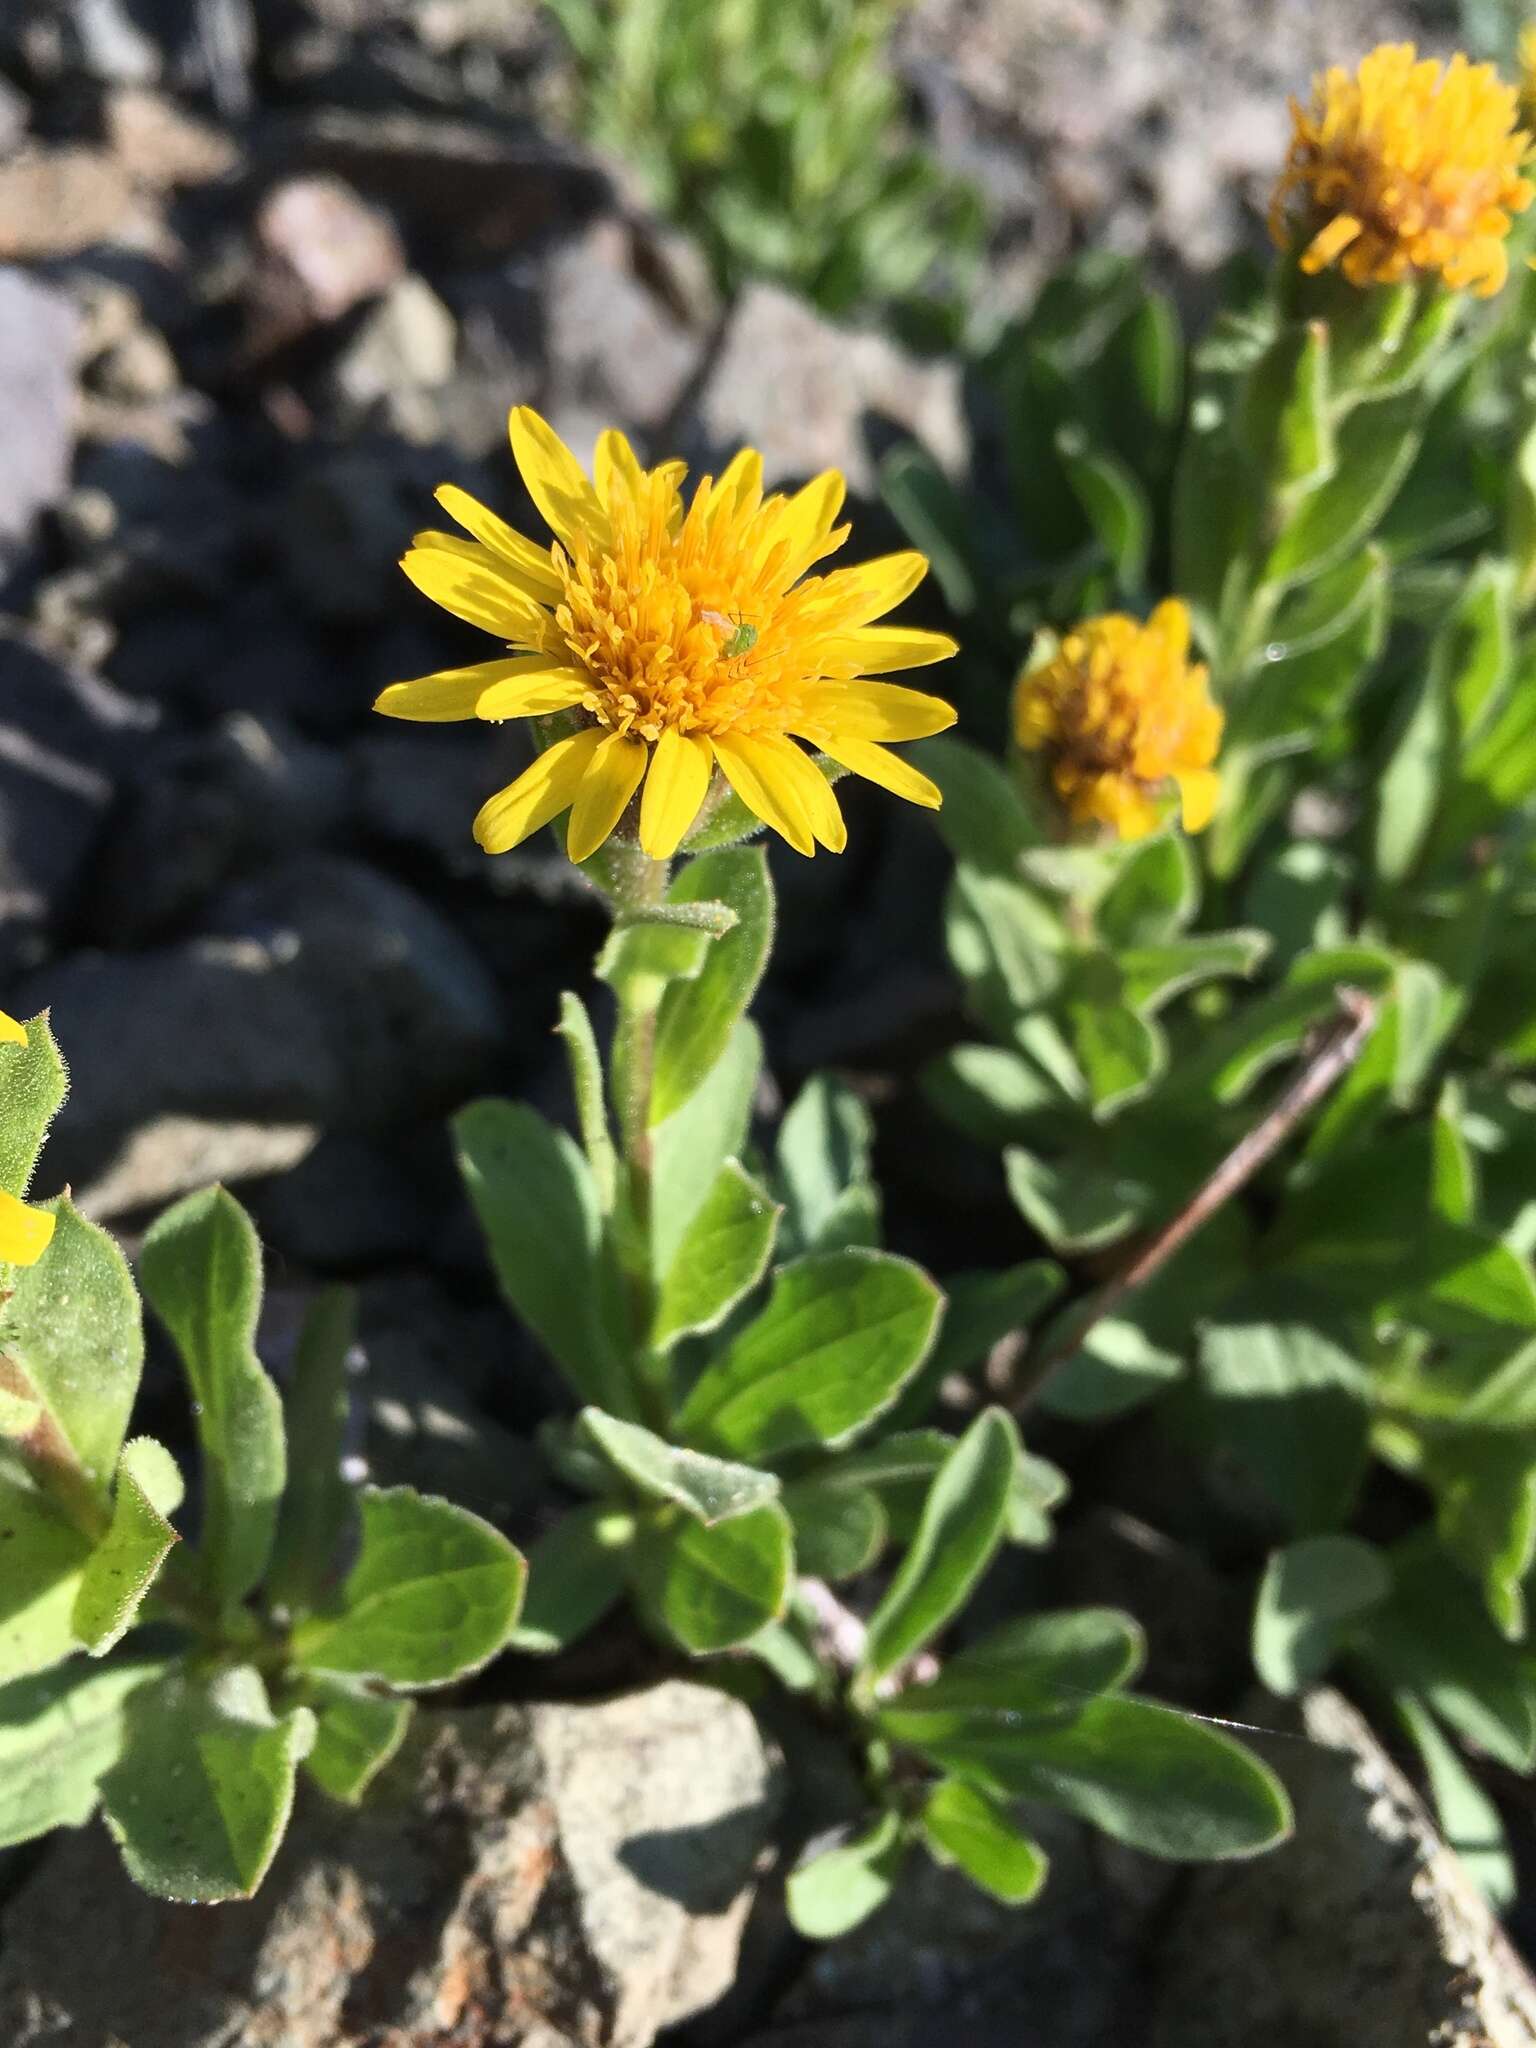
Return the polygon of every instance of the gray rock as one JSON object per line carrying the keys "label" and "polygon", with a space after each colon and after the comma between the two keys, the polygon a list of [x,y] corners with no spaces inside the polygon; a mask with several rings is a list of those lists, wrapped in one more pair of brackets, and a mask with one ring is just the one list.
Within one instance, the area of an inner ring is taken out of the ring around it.
{"label": "gray rock", "polygon": [[[501,1042],[500,998],[479,961],[438,914],[408,890],[349,860],[311,855],[230,890],[212,906],[202,935],[183,944],[130,955],[81,953],[31,977],[14,993],[24,1014],[51,1004],[74,1074],[71,1108],[49,1149],[50,1175],[92,1188],[145,1129],[169,1118],[201,1123],[366,1130],[434,1114],[482,1082]],[[119,1176],[113,1207],[157,1201],[174,1192],[154,1155],[140,1151],[141,1171],[131,1204]]]}
{"label": "gray rock", "polygon": [[701,360],[702,344],[636,273],[634,236],[623,221],[608,218],[555,250],[544,271],[540,290],[548,380],[544,401],[550,409],[587,408],[642,431],[658,428],[671,415]]}
{"label": "gray rock", "polygon": [[373,621],[398,598],[398,560],[404,541],[434,513],[430,492],[440,477],[429,472],[408,450],[361,445],[339,450],[307,470],[298,480],[286,503],[276,536],[286,577],[307,612],[326,622],[353,624]]}
{"label": "gray rock", "polygon": [[429,426],[436,423],[432,409],[411,408],[410,401],[420,394],[439,390],[453,375],[457,344],[457,324],[447,307],[422,278],[410,274],[399,279],[367,314],[331,366],[326,386],[345,417],[356,418],[379,406],[385,407],[385,421],[403,430],[419,420]]}
{"label": "gray rock", "polygon": [[257,1900],[213,1911],[158,1903],[133,1892],[100,1828],[61,1841],[7,1911],[0,1974],[0,2036],[13,2048],[470,2048],[646,2048],[660,2030],[709,2005],[730,1983],[755,1865],[767,1842],[777,1795],[776,1773],[747,1709],[700,1685],[672,1683],[601,1705],[422,1712],[404,1750],[356,1816],[302,1793],[294,1828]]}
{"label": "gray rock", "polygon": [[248,286],[246,356],[257,360],[344,316],[355,307],[382,294],[405,273],[405,253],[393,222],[336,176],[303,176],[285,179],[266,194],[256,212],[252,229],[254,260]]}
{"label": "gray rock", "polygon": [[0,491],[0,550],[25,539],[39,513],[59,500],[67,486],[73,449],[75,396],[73,363],[78,331],[77,313],[67,296],[13,268],[0,268],[0,386],[6,401],[6,457]]}
{"label": "gray rock", "polygon": [[1146,2037],[1151,2048],[1251,2048],[1256,2042],[1304,2042],[1308,2048],[1530,2048],[1536,2041],[1536,1985],[1458,1859],[1439,1837],[1421,1801],[1358,1714],[1340,1696],[1323,1690],[1307,1699],[1299,1716],[1308,1741],[1276,1745],[1274,1756],[1296,1804],[1296,1835],[1284,1849],[1245,1864],[1208,1869],[1194,1877],[1159,1943]]}
{"label": "gray rock", "polygon": [[843,471],[856,493],[872,495],[875,460],[894,429],[921,439],[941,465],[956,470],[963,466],[967,445],[958,367],[949,362],[920,363],[877,332],[839,327],[776,285],[754,284],[742,292],[728,320],[720,347],[689,410],[687,431],[702,453],[717,460],[745,443],[762,449],[768,480],[803,479],[829,467]]}

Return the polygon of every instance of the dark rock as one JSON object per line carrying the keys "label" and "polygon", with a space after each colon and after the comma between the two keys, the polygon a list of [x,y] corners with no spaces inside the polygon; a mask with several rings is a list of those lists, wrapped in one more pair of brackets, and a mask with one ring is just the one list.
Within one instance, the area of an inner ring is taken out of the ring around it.
{"label": "dark rock", "polygon": [[94,872],[88,915],[89,935],[107,945],[127,949],[156,942],[184,924],[219,886],[238,872],[314,844],[338,829],[346,813],[350,777],[342,760],[329,750],[301,738],[280,720],[235,712],[204,734],[174,738],[155,749],[130,785]]}
{"label": "dark rock", "polygon": [[515,721],[499,726],[476,723],[429,730],[392,724],[380,719],[354,743],[348,754],[355,774],[358,827],[367,838],[427,856],[449,876],[489,881],[495,872],[470,832],[474,816],[486,799],[517,777],[531,758],[526,734]]}
{"label": "dark rock", "polygon": [[44,948],[48,936],[69,909],[106,824],[117,775],[153,723],[153,715],[92,676],[66,666],[16,631],[0,626],[0,968],[10,976]]}
{"label": "dark rock", "polygon": [[458,329],[452,314],[422,277],[411,275],[400,278],[365,316],[329,368],[325,385],[345,425],[378,410],[382,424],[413,439],[430,439],[437,430],[436,408],[422,399],[448,383],[454,372]]}
{"label": "dark rock", "polygon": [[873,496],[874,459],[895,428],[920,440],[946,469],[963,468],[967,445],[957,366],[949,362],[921,363],[876,331],[838,327],[777,285],[753,284],[741,293],[727,321],[721,344],[687,414],[690,444],[703,459],[717,459],[746,443],[761,448],[769,482],[806,478],[828,467],[843,471],[856,493]]}
{"label": "dark rock", "polygon": [[395,445],[376,447],[370,444],[337,451],[302,474],[288,499],[279,526],[278,540],[287,581],[308,611],[321,620],[350,624],[373,619],[398,595],[398,558],[411,533],[433,517],[431,490],[441,479],[436,466]]}
{"label": "dark rock", "polygon": [[352,1133],[338,1133],[324,1139],[295,1169],[248,1191],[247,1201],[265,1241],[277,1254],[315,1272],[346,1272],[429,1255],[437,1222],[432,1201],[400,1150]]}
{"label": "dark rock", "polygon": [[[50,1172],[81,1185],[102,1213],[140,1207],[176,1192],[187,1162],[186,1125],[206,1133],[233,1126],[237,1159],[225,1178],[252,1172],[250,1130],[267,1130],[290,1151],[316,1128],[379,1129],[395,1119],[427,1117],[464,1097],[488,1072],[501,1038],[498,994],[478,960],[434,911],[412,893],[352,861],[312,855],[234,888],[212,906],[202,935],[181,945],[132,955],[80,954],[31,979],[16,994],[24,1014],[50,1004],[74,1074],[71,1112],[50,1148]],[[253,1169],[270,1171],[295,1162],[290,1155]]]}
{"label": "dark rock", "polygon": [[5,391],[7,424],[4,481],[0,485],[0,551],[25,539],[39,513],[60,499],[68,483],[74,440],[74,359],[79,321],[69,298],[13,268],[0,268],[0,390]]}
{"label": "dark rock", "polygon": [[1536,2041],[1536,1984],[1460,1861],[1438,1836],[1421,1801],[1357,1713],[1337,1694],[1311,1695],[1298,1715],[1304,1740],[1273,1744],[1271,1759],[1284,1776],[1296,1809],[1296,1834],[1290,1845],[1253,1861],[1204,1871],[1193,1877],[1155,1951],[1156,1980],[1145,2021],[1149,2048],[1247,2048],[1258,2042],[1305,2042],[1309,2048],[1401,2048],[1431,2041],[1438,2048],[1530,2048]]}
{"label": "dark rock", "polygon": [[100,1828],[63,1839],[7,1910],[0,1973],[0,2038],[16,2048],[122,2048],[428,2048],[646,2048],[660,2030],[706,2007],[729,1985],[756,1863],[769,1837],[778,1787],[748,1709],[705,1687],[675,1682],[605,1704],[420,1713],[405,1747],[355,1816],[302,1792],[293,1829],[257,1899],[212,1911],[156,1902],[134,1892]]}

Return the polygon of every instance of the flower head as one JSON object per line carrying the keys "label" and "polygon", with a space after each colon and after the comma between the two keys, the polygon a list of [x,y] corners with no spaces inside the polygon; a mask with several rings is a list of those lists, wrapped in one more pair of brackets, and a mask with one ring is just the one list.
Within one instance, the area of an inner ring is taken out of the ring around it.
{"label": "flower head", "polygon": [[[0,1264],[22,1266],[34,1264],[52,1240],[56,1218],[50,1212],[32,1207],[7,1191],[0,1189]],[[0,1011],[0,1047],[28,1044],[26,1027],[5,1013]],[[3,1067],[0,1067],[0,1088],[4,1081]]]}
{"label": "flower head", "polygon": [[1159,795],[1169,781],[1177,787],[1184,829],[1197,833],[1211,820],[1220,780],[1212,767],[1223,726],[1222,714],[1209,696],[1206,667],[1189,662],[1189,613],[1181,599],[1161,603],[1145,625],[1121,613],[1084,620],[1064,637],[1052,660],[1019,678],[1014,697],[1015,738],[1022,749],[1045,754],[1054,786],[1074,823],[1110,825],[1121,838],[1143,837],[1160,822]]}
{"label": "flower head", "polygon": [[718,478],[704,477],[685,507],[679,461],[643,470],[624,435],[610,429],[599,439],[593,480],[539,415],[520,406],[510,414],[511,446],[531,495],[555,535],[548,547],[523,537],[457,487],[441,486],[437,499],[472,538],[423,532],[402,560],[406,574],[429,598],[508,643],[508,657],[392,685],[375,706],[388,715],[416,720],[500,719],[575,711],[581,720],[481,809],[473,829],[487,852],[504,852],[568,809],[567,847],[572,860],[586,860],[611,834],[638,791],[640,844],[653,859],[670,857],[695,822],[717,767],[746,807],[804,854],[844,846],[846,831],[832,787],[798,739],[900,796],[936,808],[938,788],[883,744],[936,734],[955,718],[943,700],[871,678],[947,658],[956,644],[938,633],[872,624],[912,592],[928,568],[923,556],[907,552],[827,574],[808,573],[844,541],[842,477],[828,471],[791,497],[763,495],[761,456],[743,450]]}
{"label": "flower head", "polygon": [[1418,58],[1413,44],[1383,44],[1363,59],[1354,75],[1334,66],[1314,80],[1312,107],[1292,101],[1293,135],[1287,162],[1274,191],[1270,214],[1271,233],[1284,245],[1297,218],[1312,235],[1300,259],[1302,270],[1315,274],[1339,259],[1346,278],[1356,286],[1397,283],[1412,274],[1439,274],[1449,286],[1491,296],[1508,275],[1505,242],[1513,216],[1529,205],[1535,188],[1522,174],[1532,152],[1532,137],[1519,126],[1519,95],[1487,64],[1472,64],[1460,53],[1447,63]]}

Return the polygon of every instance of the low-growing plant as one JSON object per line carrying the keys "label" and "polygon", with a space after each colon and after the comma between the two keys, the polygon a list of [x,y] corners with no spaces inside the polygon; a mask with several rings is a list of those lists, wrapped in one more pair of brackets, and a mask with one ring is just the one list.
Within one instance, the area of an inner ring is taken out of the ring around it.
{"label": "low-growing plant", "polygon": [[[1007,728],[1004,763],[950,739],[923,755],[947,797],[940,824],[958,860],[948,906],[948,946],[981,1034],[934,1062],[926,1086],[945,1117],[1002,1156],[1010,1195],[1031,1229],[1074,1270],[1077,1298],[1032,1336],[1015,1402],[1097,1424],[1157,1401],[1156,1426],[1203,1460],[1223,1540],[1274,1545],[1256,1599],[1257,1670],[1280,1693],[1338,1669],[1417,1743],[1452,1836],[1482,1845],[1479,1873],[1502,1896],[1512,1882],[1493,1813],[1446,1731],[1524,1772],[1536,1763],[1525,1588],[1536,1545],[1536,1440],[1527,1390],[1536,1355],[1528,1196],[1536,1147],[1527,1065],[1532,1042],[1530,847],[1536,798],[1532,409],[1527,149],[1513,90],[1462,59],[1445,68],[1392,46],[1319,81],[1275,195],[1276,263],[1187,351],[1169,303],[1123,262],[1080,262],[979,367],[1008,421],[1022,521],[1013,565],[975,545],[961,502],[919,449],[890,458],[889,502],[935,553],[956,615],[1004,620],[970,686]],[[1299,1078],[1266,1106],[1273,1069],[1299,1059]]]}
{"label": "low-growing plant", "polygon": [[985,220],[979,196],[915,138],[887,52],[902,0],[612,0],[552,0],[576,67],[583,129],[637,169],[652,203],[699,238],[723,290],[734,291],[753,276],[780,279],[832,314],[884,311],[925,341],[953,335],[981,252]]}
{"label": "low-growing plant", "polygon": [[186,1198],[155,1222],[142,1244],[139,1280],[184,1369],[199,1452],[200,1531],[191,1543],[175,1527],[187,1489],[172,1452],[151,1436],[128,1436],[145,1350],[142,1306],[122,1250],[64,1196],[40,1206],[23,1201],[67,1080],[46,1016],[23,1026],[5,1018],[0,1068],[0,1844],[19,1843],[102,1812],[134,1880],[173,1900],[218,1901],[250,1895],[264,1877],[288,1824],[299,1766],[330,1798],[354,1803],[403,1739],[415,1691],[446,1684],[482,1666],[506,1642],[522,1601],[524,1562],[502,1534],[469,1512],[406,1487],[353,1489],[342,1481],[342,1430],[354,1304],[344,1289],[317,1296],[299,1339],[286,1403],[255,1354],[263,1275],[256,1234],[240,1206],[220,1188]]}

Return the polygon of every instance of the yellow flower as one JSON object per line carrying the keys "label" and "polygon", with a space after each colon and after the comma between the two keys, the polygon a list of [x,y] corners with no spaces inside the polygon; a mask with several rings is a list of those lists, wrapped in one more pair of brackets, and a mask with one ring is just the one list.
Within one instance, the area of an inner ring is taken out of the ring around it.
{"label": "yellow flower", "polygon": [[393,684],[376,701],[379,712],[411,720],[495,720],[579,709],[585,722],[549,746],[519,779],[490,799],[475,818],[475,836],[487,853],[506,851],[569,808],[567,851],[578,862],[604,844],[641,786],[637,836],[651,858],[670,858],[696,820],[717,766],[746,806],[803,854],[843,848],[847,833],[832,787],[797,739],[904,798],[937,808],[939,789],[883,743],[929,736],[953,723],[954,712],[943,700],[871,678],[950,657],[956,643],[939,633],[872,624],[911,593],[928,569],[925,557],[906,552],[822,576],[806,573],[844,541],[842,477],[828,471],[791,497],[763,497],[761,456],[743,450],[718,478],[703,478],[685,509],[679,461],[644,471],[624,435],[610,429],[598,440],[594,481],[540,416],[522,406],[510,414],[511,447],[533,499],[555,535],[548,548],[523,537],[463,491],[444,484],[436,498],[472,538],[419,533],[401,565],[418,588],[454,614],[498,636],[513,650],[507,658]]}
{"label": "yellow flower", "polygon": [[1189,613],[1181,599],[1161,602],[1145,625],[1121,613],[1086,619],[1066,635],[1051,661],[1019,677],[1014,696],[1015,735],[1022,750],[1044,752],[1055,788],[1075,824],[1105,823],[1124,839],[1142,837],[1160,823],[1159,795],[1170,780],[1178,789],[1184,830],[1197,833],[1211,820],[1220,787],[1213,766],[1224,718],[1209,696],[1206,667],[1189,662]]}
{"label": "yellow flower", "polygon": [[[55,1218],[51,1213],[30,1206],[5,1190],[0,1190],[0,1264],[23,1266],[35,1263],[51,1241],[55,1228]],[[28,1041],[25,1027],[5,1013],[0,1011],[0,1045],[26,1045]]]}
{"label": "yellow flower", "polygon": [[1507,275],[1505,243],[1513,215],[1524,210],[1536,189],[1522,174],[1532,152],[1532,138],[1519,124],[1519,95],[1487,64],[1473,65],[1460,53],[1447,64],[1418,58],[1413,44],[1383,44],[1363,59],[1354,75],[1334,66],[1315,80],[1310,110],[1292,100],[1293,138],[1269,211],[1271,232],[1282,246],[1292,233],[1292,195],[1303,194],[1300,221],[1313,234],[1299,261],[1304,272],[1316,273],[1339,259],[1350,284],[1394,284],[1412,274],[1440,274],[1447,285],[1487,296],[1499,290]]}

